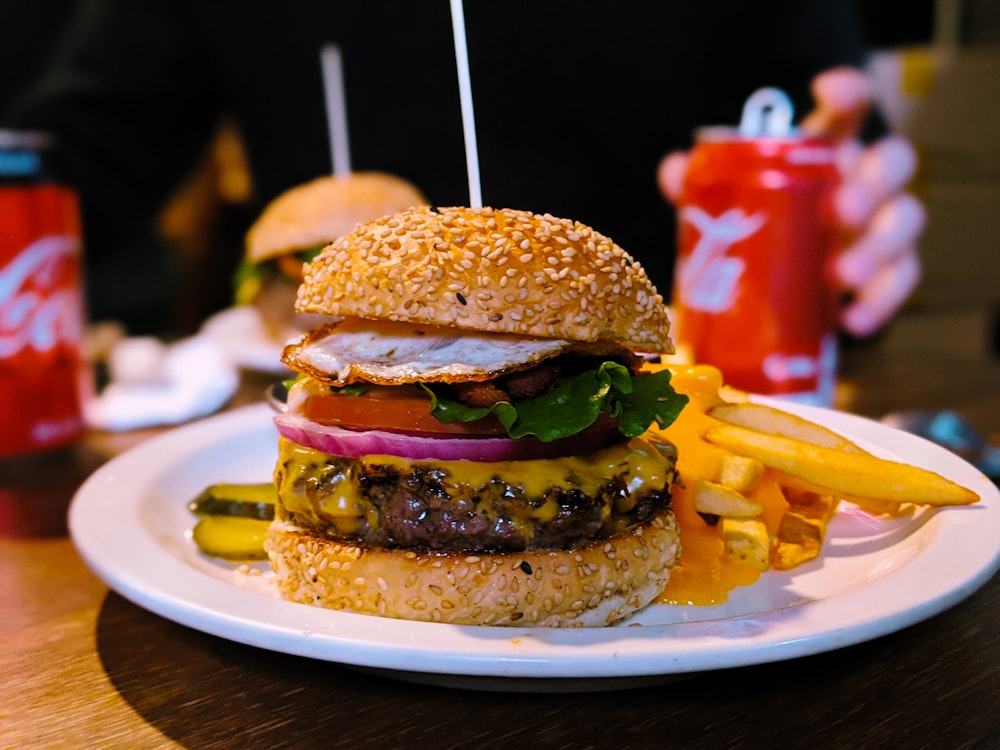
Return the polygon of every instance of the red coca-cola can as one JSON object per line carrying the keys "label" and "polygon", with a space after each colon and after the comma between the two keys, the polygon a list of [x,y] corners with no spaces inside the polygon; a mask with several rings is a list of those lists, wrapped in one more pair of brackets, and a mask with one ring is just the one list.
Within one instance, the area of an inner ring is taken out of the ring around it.
{"label": "red coca-cola can", "polygon": [[30,454],[69,444],[84,431],[83,400],[91,383],[82,348],[84,313],[81,273],[81,224],[76,192],[52,177],[48,162],[50,138],[40,133],[0,131],[0,410],[3,427],[0,431],[0,457]]}
{"label": "red coca-cola can", "polygon": [[825,270],[837,239],[832,210],[832,195],[839,178],[832,144],[801,136],[791,127],[792,106],[783,92],[765,88],[748,99],[739,128],[711,127],[698,130],[679,204],[678,253],[672,304],[678,349],[699,362],[719,367],[727,383],[739,389],[827,406],[833,403],[837,364],[835,324],[836,295]]}

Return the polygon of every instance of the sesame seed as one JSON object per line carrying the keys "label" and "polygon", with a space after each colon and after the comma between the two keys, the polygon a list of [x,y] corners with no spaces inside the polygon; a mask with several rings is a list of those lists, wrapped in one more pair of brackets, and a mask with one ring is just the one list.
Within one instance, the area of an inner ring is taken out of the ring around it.
{"label": "sesame seed", "polygon": [[[582,224],[544,214],[502,209],[453,207],[434,211],[425,206],[368,223],[329,245],[305,270],[306,278],[297,295],[297,309],[343,317],[378,315],[384,319],[446,324],[454,318],[458,291],[468,300],[482,290],[503,289],[510,278],[517,278],[518,289],[530,288],[529,294],[519,294],[512,304],[534,308],[546,293],[552,297],[543,304],[553,313],[525,323],[526,312],[519,323],[507,315],[491,320],[496,311],[483,306],[471,306],[463,326],[503,325],[505,331],[556,337],[572,337],[590,341],[613,336],[631,346],[654,349],[669,346],[669,325],[661,297],[653,288],[641,267],[609,239]],[[518,265],[532,270],[509,276],[511,260],[521,259]],[[463,285],[442,293],[449,283]],[[544,269],[532,268],[543,257]],[[441,289],[434,288],[440,279],[447,281]]]}

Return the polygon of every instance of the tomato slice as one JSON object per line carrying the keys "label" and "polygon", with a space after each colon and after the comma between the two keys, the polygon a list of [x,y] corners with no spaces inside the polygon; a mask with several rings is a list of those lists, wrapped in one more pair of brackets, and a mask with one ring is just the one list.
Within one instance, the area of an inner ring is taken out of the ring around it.
{"label": "tomato slice", "polygon": [[491,415],[474,422],[444,423],[431,416],[431,399],[418,396],[385,394],[385,390],[378,390],[373,393],[354,395],[337,394],[323,395],[310,395],[303,404],[303,416],[316,423],[352,428],[415,432],[431,435],[496,436],[506,435],[506,431],[497,419]]}
{"label": "tomato slice", "polygon": [[281,256],[277,260],[277,264],[279,271],[292,281],[298,282],[302,282],[304,278],[303,269],[303,262],[294,254]]}

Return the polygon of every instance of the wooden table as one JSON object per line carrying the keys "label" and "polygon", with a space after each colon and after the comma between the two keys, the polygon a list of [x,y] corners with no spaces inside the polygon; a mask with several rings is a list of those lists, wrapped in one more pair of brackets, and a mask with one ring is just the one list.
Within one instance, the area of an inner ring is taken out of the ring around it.
{"label": "wooden table", "polygon": [[[0,478],[0,748],[101,747],[540,747],[564,748],[645,747],[932,747],[973,748],[993,746],[1000,736],[1000,575],[949,611],[889,636],[840,650],[791,661],[681,678],[659,684],[606,692],[558,693],[485,692],[413,684],[337,665],[259,650],[203,634],[148,613],[107,589],[83,564],[65,534],[64,511],[75,489],[92,468],[156,431],[120,435],[92,434],[78,448],[24,469],[5,468]],[[945,343],[928,334],[925,322],[909,333],[845,355],[843,398],[856,410],[872,416],[903,407],[956,408],[983,430],[1000,431],[1000,362],[976,348],[974,322],[962,345],[952,332]],[[259,399],[263,380],[250,376],[234,405]]]}

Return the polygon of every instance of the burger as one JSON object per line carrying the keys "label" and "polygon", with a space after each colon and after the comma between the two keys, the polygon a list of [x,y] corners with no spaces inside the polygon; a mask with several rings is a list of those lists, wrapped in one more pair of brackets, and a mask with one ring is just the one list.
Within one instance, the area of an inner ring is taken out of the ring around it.
{"label": "burger", "polygon": [[426,202],[418,189],[402,178],[380,172],[361,172],[348,175],[322,176],[284,192],[268,204],[246,234],[244,259],[237,270],[235,281],[235,301],[237,305],[252,305],[259,309],[261,319],[272,338],[283,343],[293,336],[310,329],[319,322],[315,316],[299,315],[294,312],[294,303],[297,289],[302,280],[302,266],[333,240],[351,231],[361,223]]}
{"label": "burger", "polygon": [[275,469],[278,505],[265,545],[282,596],[297,602],[394,618],[476,625],[603,626],[620,620],[656,599],[680,553],[678,526],[670,505],[677,450],[648,427],[669,425],[687,401],[670,387],[670,373],[644,369],[647,355],[672,351],[663,300],[640,265],[608,238],[579,222],[510,209],[419,207],[366,223],[328,246],[306,266],[295,309],[332,320],[285,346],[281,360],[297,374],[284,412],[276,416],[280,453]]}

